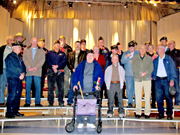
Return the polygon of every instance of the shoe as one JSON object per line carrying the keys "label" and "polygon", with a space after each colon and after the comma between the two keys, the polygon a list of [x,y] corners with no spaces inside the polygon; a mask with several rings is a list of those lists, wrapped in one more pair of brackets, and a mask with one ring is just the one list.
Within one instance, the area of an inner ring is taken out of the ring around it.
{"label": "shoe", "polygon": [[72,106],[72,104],[70,103],[66,104],[69,106]]}
{"label": "shoe", "polygon": [[5,103],[0,103],[0,107],[5,107]]}
{"label": "shoe", "polygon": [[139,118],[137,119],[141,118],[141,115],[139,115],[135,114],[135,118]]}
{"label": "shoe", "polygon": [[179,105],[176,105],[172,108],[176,109],[179,109]]}
{"label": "shoe", "polygon": [[83,128],[84,124],[80,123],[79,123],[77,127],[78,128]]}
{"label": "shoe", "polygon": [[165,117],[161,115],[159,115],[155,118],[158,119],[163,119]]}
{"label": "shoe", "polygon": [[167,120],[172,120],[172,118],[173,120],[172,115],[167,115]]}
{"label": "shoe", "polygon": [[145,119],[150,119],[150,115],[144,115]]}
{"label": "shoe", "polygon": [[111,118],[112,116],[112,114],[108,113],[107,116],[107,118]]}
{"label": "shoe", "polygon": [[53,106],[53,103],[49,103],[49,107]]}
{"label": "shoe", "polygon": [[123,114],[119,114],[120,119],[121,118],[125,118],[125,115]]}
{"label": "shoe", "polygon": [[41,98],[44,98],[43,94],[42,96],[41,94]]}
{"label": "shoe", "polygon": [[133,106],[130,102],[126,108],[133,108]]}
{"label": "shoe", "polygon": [[18,112],[19,113],[15,114],[15,116],[22,117],[25,115]]}
{"label": "shoe", "polygon": [[68,98],[68,95],[67,94],[63,97]]}
{"label": "shoe", "polygon": [[26,104],[28,103],[24,104],[24,107],[30,107],[30,104]]}
{"label": "shoe", "polygon": [[88,123],[87,124],[87,128],[96,128],[96,126],[94,124]]}
{"label": "shoe", "polygon": [[7,115],[4,117],[9,118],[15,118],[15,116],[13,115]]}
{"label": "shoe", "polygon": [[60,108],[61,107],[64,107],[64,104],[63,103],[59,103]]}
{"label": "shoe", "polygon": [[56,98],[58,98],[58,94],[56,94]]}
{"label": "shoe", "polygon": [[43,107],[43,105],[39,104],[35,104],[36,107]]}

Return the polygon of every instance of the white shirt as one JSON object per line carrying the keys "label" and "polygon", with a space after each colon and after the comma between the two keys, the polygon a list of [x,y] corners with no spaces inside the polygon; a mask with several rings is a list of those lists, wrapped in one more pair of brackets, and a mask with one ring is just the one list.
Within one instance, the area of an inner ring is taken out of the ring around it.
{"label": "white shirt", "polygon": [[165,53],[164,56],[162,59],[159,57],[158,65],[157,74],[156,76],[161,77],[167,77],[167,75],[164,65],[163,60],[165,57]]}
{"label": "white shirt", "polygon": [[133,58],[134,52],[131,52],[131,56],[129,57],[130,59]]}

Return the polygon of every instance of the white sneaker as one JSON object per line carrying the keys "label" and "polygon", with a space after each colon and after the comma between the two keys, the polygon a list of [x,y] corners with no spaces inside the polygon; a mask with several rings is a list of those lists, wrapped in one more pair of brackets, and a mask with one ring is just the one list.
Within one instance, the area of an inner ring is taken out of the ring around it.
{"label": "white sneaker", "polygon": [[126,116],[123,114],[119,114],[120,119],[121,118],[124,118]]}
{"label": "white sneaker", "polygon": [[176,105],[172,108],[177,109],[179,109],[179,107],[180,106]]}
{"label": "white sneaker", "polygon": [[83,128],[84,124],[80,123],[79,123],[77,127],[78,128]]}
{"label": "white sneaker", "polygon": [[94,124],[88,123],[87,124],[87,128],[96,128],[96,126]]}
{"label": "white sneaker", "polygon": [[107,118],[111,118],[112,116],[112,114],[108,113],[107,116]]}

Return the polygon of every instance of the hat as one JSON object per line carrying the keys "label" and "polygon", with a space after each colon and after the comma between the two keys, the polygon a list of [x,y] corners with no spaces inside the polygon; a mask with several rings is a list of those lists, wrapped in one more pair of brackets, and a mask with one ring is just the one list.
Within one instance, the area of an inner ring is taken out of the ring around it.
{"label": "hat", "polygon": [[100,36],[98,39],[98,42],[100,40],[104,40],[103,37]]}
{"label": "hat", "polygon": [[112,45],[111,48],[111,50],[116,49],[118,49],[118,46],[116,45]]}
{"label": "hat", "polygon": [[147,42],[146,41],[144,45],[148,44],[152,44],[148,41]]}
{"label": "hat", "polygon": [[45,42],[45,39],[42,38],[37,41],[39,42],[42,41],[40,42]]}
{"label": "hat", "polygon": [[62,35],[58,38],[60,39],[64,39],[65,41],[65,37]]}
{"label": "hat", "polygon": [[56,43],[60,44],[59,40],[55,40],[54,43],[54,44],[58,44]]}
{"label": "hat", "polygon": [[166,38],[165,36],[161,38],[160,41],[162,40],[166,40],[167,43],[167,36]]}
{"label": "hat", "polygon": [[176,88],[174,86],[170,86],[169,88],[169,92],[171,96],[174,96],[176,93]]}
{"label": "hat", "polygon": [[119,43],[121,42],[117,42],[116,46],[117,44],[117,46],[122,44]]}
{"label": "hat", "polygon": [[25,38],[26,40],[25,36],[21,35],[23,34],[19,32],[20,33],[18,33],[13,37],[16,38],[20,36],[22,36],[24,42]]}
{"label": "hat", "polygon": [[12,43],[12,46],[20,46],[22,45],[18,42],[19,43]]}
{"label": "hat", "polygon": [[138,44],[135,40],[131,40],[133,41],[135,45],[139,45]]}
{"label": "hat", "polygon": [[134,41],[130,41],[128,44],[128,47],[134,47],[136,44],[135,45]]}
{"label": "hat", "polygon": [[93,50],[91,48],[88,52],[87,50],[87,55],[89,53],[93,53]]}

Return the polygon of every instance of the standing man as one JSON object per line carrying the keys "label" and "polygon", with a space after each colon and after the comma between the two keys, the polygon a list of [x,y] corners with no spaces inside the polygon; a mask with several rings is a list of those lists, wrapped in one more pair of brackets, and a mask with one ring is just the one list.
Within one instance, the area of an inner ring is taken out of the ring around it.
{"label": "standing man", "polygon": [[21,47],[21,51],[20,55],[23,56],[24,48],[27,46],[22,43],[26,40],[25,36],[22,35],[22,33],[17,33],[14,37],[15,43],[19,43],[20,44],[22,48]]}
{"label": "standing man", "polygon": [[86,60],[86,53],[87,55],[86,51],[82,51],[80,47],[80,43],[81,42],[77,41],[75,43],[75,49],[74,51],[69,53],[68,62],[68,66],[71,72],[71,77],[70,86],[70,90],[68,92],[68,101],[67,99],[68,105],[71,105],[73,102],[74,94],[73,90],[73,86],[72,82],[73,76],[74,73],[76,68],[79,64],[80,63],[85,60]]}
{"label": "standing man", "polygon": [[136,45],[137,43],[133,41],[132,41],[128,43],[129,50],[123,53],[122,59],[121,60],[122,64],[124,64],[125,73],[126,83],[126,89],[128,100],[128,104],[127,108],[132,108],[133,106],[133,97],[135,93],[134,88],[134,81],[132,67],[132,58],[140,53],[138,52],[140,51],[135,50]]}
{"label": "standing man", "polygon": [[25,64],[27,72],[26,79],[26,99],[24,107],[29,107],[31,103],[31,87],[32,81],[34,81],[35,87],[35,106],[42,107],[41,103],[40,105],[41,99],[41,95],[40,97],[41,89],[41,81],[42,67],[45,61],[45,54],[43,50],[36,44],[38,44],[37,37],[36,39],[35,37],[31,39],[31,45],[27,47],[24,51],[23,58],[23,60]]}
{"label": "standing man", "polygon": [[103,37],[100,36],[98,40],[98,45],[100,49],[99,50],[99,54],[103,54],[105,58],[106,59],[107,59],[109,52],[108,47],[107,49],[104,45],[104,41]]}
{"label": "standing man", "polygon": [[140,118],[141,116],[142,110],[141,112],[142,104],[142,88],[144,88],[145,98],[145,108],[144,115],[146,119],[150,118],[151,107],[150,107],[151,89],[151,74],[153,70],[153,64],[152,59],[151,57],[146,55],[146,46],[141,44],[139,48],[140,54],[133,57],[132,61],[132,65],[133,75],[135,83],[135,87],[136,111],[135,118]]}
{"label": "standing man", "polygon": [[25,75],[25,66],[23,62],[21,57],[19,55],[21,48],[20,44],[17,44],[13,43],[12,46],[13,52],[10,53],[7,57],[5,61],[6,63],[6,71],[8,83],[8,92],[7,107],[6,117],[9,118],[14,118],[16,116],[24,116],[24,114],[21,114],[17,111],[19,111],[20,101],[21,96],[22,92],[22,80],[24,79]]}
{"label": "standing man", "polygon": [[173,60],[176,66],[176,72],[177,78],[174,83],[175,83],[175,87],[177,92],[176,91],[175,100],[175,104],[174,109],[178,109],[179,107],[180,100],[180,96],[179,81],[179,74],[180,60],[180,50],[179,50],[175,48],[176,44],[175,41],[171,40],[168,44],[169,50],[166,51],[166,54],[170,56]]}
{"label": "standing man", "polygon": [[80,41],[81,45],[81,50],[84,51],[88,52],[90,50],[86,49],[86,41],[87,40],[83,39]]}
{"label": "standing man", "polygon": [[14,39],[13,36],[8,36],[6,41],[7,43],[7,44],[0,47],[0,104],[1,108],[3,106],[5,106],[5,90],[7,81],[6,74],[6,67],[5,60],[8,55],[12,52],[12,43],[14,43]]}
{"label": "standing man", "polygon": [[175,64],[171,57],[165,54],[165,46],[163,45],[158,45],[157,47],[157,51],[159,56],[153,61],[154,67],[154,69],[152,73],[152,79],[156,80],[155,81],[156,99],[157,102],[159,115],[156,118],[156,119],[160,119],[164,118],[164,97],[166,97],[166,101],[167,111],[166,110],[167,118],[168,120],[172,120],[172,112],[173,106],[172,97],[169,93],[169,88],[170,86],[174,86],[174,81],[177,79],[176,70]]}
{"label": "standing man", "polygon": [[47,65],[49,70],[48,81],[48,98],[49,106],[53,106],[54,102],[54,88],[55,82],[57,83],[58,93],[59,93],[58,96],[59,105],[60,107],[64,106],[63,95],[64,97],[64,70],[67,61],[66,56],[64,52],[60,51],[60,45],[59,40],[56,40],[54,43],[54,50],[48,52],[47,55]]}
{"label": "standing man", "polygon": [[[103,81],[104,83],[104,77],[103,70],[100,64],[94,60],[94,55],[92,50],[89,50],[89,52],[87,52],[87,56],[85,61],[81,62],[76,69],[73,76],[73,88],[74,92],[77,88],[78,89],[77,83],[80,81],[80,83],[83,93],[93,92],[97,90],[98,89],[100,89],[99,86],[94,84],[94,82],[97,82],[99,77],[101,78],[100,85],[101,88]],[[96,116],[87,116],[87,128],[95,128],[96,118]],[[77,117],[77,121],[78,125],[77,128],[83,128],[84,124],[84,115],[78,115]],[[87,95],[83,97],[86,99],[91,99],[96,98],[92,95]],[[82,98],[81,95],[78,95],[78,99],[80,99]]]}
{"label": "standing man", "polygon": [[167,40],[168,42],[167,37],[166,38],[165,36],[161,38],[160,41],[163,46],[165,46],[165,52],[168,50],[170,49],[168,49]]}

